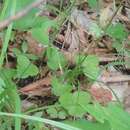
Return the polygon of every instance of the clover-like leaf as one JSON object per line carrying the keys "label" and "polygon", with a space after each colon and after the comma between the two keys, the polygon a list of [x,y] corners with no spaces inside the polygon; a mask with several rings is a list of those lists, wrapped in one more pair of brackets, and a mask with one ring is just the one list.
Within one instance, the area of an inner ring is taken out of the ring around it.
{"label": "clover-like leaf", "polygon": [[[36,16],[36,13],[38,13],[40,9],[38,8],[34,8],[30,11],[29,12],[28,14],[23,17],[14,22],[13,28],[15,29],[22,30],[26,30],[31,27],[33,26],[33,27],[38,25],[39,22],[41,24],[42,23],[42,19],[41,18]],[[19,0],[17,3],[16,8],[16,12],[18,12],[22,10],[33,2],[32,0]],[[10,0],[8,1],[9,3],[5,12],[4,18],[6,18],[10,16],[10,13],[12,9],[12,1]]]}
{"label": "clover-like leaf", "polygon": [[80,92],[70,93],[66,93],[60,97],[59,101],[64,108],[67,109],[70,115],[75,116],[82,117],[84,113],[85,115],[86,111],[87,110],[85,110],[81,107],[84,106],[88,105],[88,104],[91,100],[91,98],[89,94],[87,92],[79,91]]}
{"label": "clover-like leaf", "polygon": [[47,19],[44,19],[43,23],[42,21],[42,26],[37,27],[32,29],[31,32],[33,37],[39,42],[45,45],[49,45],[49,28],[51,28],[54,24],[55,26],[55,22],[51,20]]}
{"label": "clover-like leaf", "polygon": [[55,95],[58,96],[62,95],[67,92],[71,92],[72,88],[72,86],[71,85],[67,83],[63,83],[56,78],[54,77],[52,80],[52,90]]}
{"label": "clover-like leaf", "polygon": [[37,75],[39,71],[37,67],[33,64],[31,63],[29,59],[25,56],[23,55],[19,55],[17,58],[17,77],[20,78],[27,78],[29,76],[33,76]]}
{"label": "clover-like leaf", "polygon": [[106,31],[107,34],[113,38],[118,40],[122,40],[121,41],[125,39],[126,38],[128,33],[127,32],[124,26],[122,26],[124,25],[120,23],[116,23],[118,24],[110,25]]}

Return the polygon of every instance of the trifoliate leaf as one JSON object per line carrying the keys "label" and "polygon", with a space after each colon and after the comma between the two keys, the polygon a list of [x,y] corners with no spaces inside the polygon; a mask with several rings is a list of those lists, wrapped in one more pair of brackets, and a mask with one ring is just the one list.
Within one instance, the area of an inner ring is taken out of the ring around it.
{"label": "trifoliate leaf", "polygon": [[[30,11],[29,12],[28,14],[23,17],[15,21],[14,22],[13,28],[15,29],[22,30],[26,30],[31,27],[33,26],[34,28],[34,23],[36,26],[35,22],[39,21],[41,24],[42,22],[41,18],[36,16],[36,13],[38,13],[40,9],[38,8],[34,8]],[[14,12],[18,12],[20,11],[29,5],[34,1],[31,0],[20,0],[15,4],[17,4],[16,7],[16,11]],[[10,16],[10,13],[12,9],[12,1],[10,0],[6,10],[5,13],[4,19],[5,18],[6,18]]]}
{"label": "trifoliate leaf", "polygon": [[127,32],[124,26],[122,26],[124,25],[120,23],[116,23],[118,24],[110,25],[106,31],[106,33],[110,36],[115,39],[122,40],[120,41],[124,40],[127,36]]}
{"label": "trifoliate leaf", "polygon": [[52,89],[53,93],[57,96],[63,95],[64,93],[69,92],[72,90],[72,86],[70,84],[64,83],[63,83],[56,78],[54,77],[52,80],[52,86],[53,88]]}
{"label": "trifoliate leaf", "polygon": [[82,108],[82,107],[77,104],[74,104],[74,105],[68,108],[68,111],[70,115],[77,117],[81,117],[87,112],[83,109]]}
{"label": "trifoliate leaf", "polygon": [[91,100],[91,98],[89,94],[87,92],[79,91],[80,92],[76,92],[72,94],[73,93],[66,93],[60,97],[59,101],[64,108],[68,110],[69,114],[73,116],[82,117],[84,113],[85,115],[86,111],[87,110],[85,110],[80,106],[84,106],[88,105],[88,104]]}
{"label": "trifoliate leaf", "polygon": [[31,31],[33,37],[39,42],[45,45],[49,45],[49,28],[50,28],[54,25],[54,21],[47,19],[46,19],[42,22],[42,26],[36,27],[38,28],[33,28]]}
{"label": "trifoliate leaf", "polygon": [[59,100],[61,104],[64,108],[68,108],[68,107],[73,105],[73,99],[72,101],[73,95],[72,93],[64,93],[66,94],[62,95],[61,96],[59,99]]}
{"label": "trifoliate leaf", "polygon": [[37,75],[39,71],[38,70],[38,69],[35,65],[31,63],[29,59],[25,56],[23,55],[19,55],[17,58],[17,77],[22,78],[27,78],[29,76],[33,76]]}
{"label": "trifoliate leaf", "polygon": [[84,106],[88,104],[91,100],[91,98],[90,94],[84,91],[78,91],[74,93],[73,94],[73,101],[75,104],[79,104]]}

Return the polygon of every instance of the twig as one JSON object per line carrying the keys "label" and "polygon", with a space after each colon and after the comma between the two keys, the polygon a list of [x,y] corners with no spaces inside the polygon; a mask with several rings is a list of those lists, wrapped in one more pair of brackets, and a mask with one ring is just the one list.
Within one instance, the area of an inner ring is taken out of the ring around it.
{"label": "twig", "polygon": [[115,18],[122,6],[122,5],[121,3],[117,9],[108,22],[108,24],[102,29],[105,30],[111,25],[111,24],[114,18]]}
{"label": "twig", "polygon": [[37,7],[45,1],[46,0],[36,0],[36,1],[32,3],[20,11],[18,12],[13,16],[11,16],[5,20],[4,19],[1,23],[0,21],[0,30],[4,29],[6,27],[11,23],[13,23],[11,22],[19,19],[28,14],[28,12],[32,10],[33,8]]}

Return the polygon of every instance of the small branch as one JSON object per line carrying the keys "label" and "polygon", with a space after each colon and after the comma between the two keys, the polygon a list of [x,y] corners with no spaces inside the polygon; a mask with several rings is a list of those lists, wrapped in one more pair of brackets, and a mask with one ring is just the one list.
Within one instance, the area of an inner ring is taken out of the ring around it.
{"label": "small branch", "polygon": [[46,0],[36,0],[36,1],[32,3],[23,9],[21,11],[17,13],[13,16],[11,16],[5,20],[4,19],[1,23],[0,21],[0,30],[4,29],[6,27],[12,22],[19,19],[28,14],[28,12],[32,10],[33,8],[37,7],[45,1]]}

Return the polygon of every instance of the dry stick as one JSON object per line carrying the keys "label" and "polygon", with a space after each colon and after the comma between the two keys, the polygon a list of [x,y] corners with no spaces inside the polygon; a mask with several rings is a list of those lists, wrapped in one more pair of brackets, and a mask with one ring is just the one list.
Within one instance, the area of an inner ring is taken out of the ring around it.
{"label": "dry stick", "polygon": [[32,10],[33,8],[37,7],[45,1],[46,0],[38,0],[29,5],[19,12],[14,15],[15,16],[10,16],[8,19],[4,20],[1,22],[0,23],[0,31],[6,27],[13,21],[17,20],[28,14],[28,12]]}
{"label": "dry stick", "polygon": [[117,9],[108,22],[108,24],[102,29],[105,30],[111,25],[111,24],[113,20],[116,16],[118,13],[118,12],[122,6],[122,5],[121,3]]}

